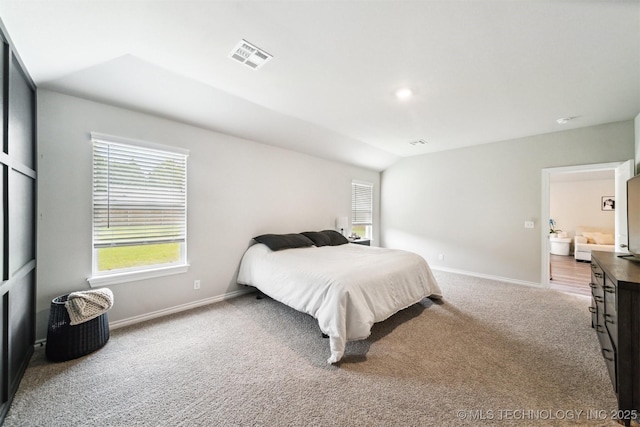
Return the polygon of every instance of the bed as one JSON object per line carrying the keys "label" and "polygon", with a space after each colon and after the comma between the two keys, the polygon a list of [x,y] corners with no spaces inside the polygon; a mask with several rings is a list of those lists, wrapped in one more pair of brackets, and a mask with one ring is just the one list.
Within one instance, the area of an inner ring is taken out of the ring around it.
{"label": "bed", "polygon": [[[365,246],[350,243],[339,233],[329,230],[321,232],[282,235],[264,235],[254,238],[257,243],[249,247],[242,258],[237,281],[241,284],[255,287],[264,294],[299,311],[306,313],[317,319],[321,331],[329,337],[330,351],[329,364],[337,363],[343,356],[347,342],[368,338],[374,323],[383,321],[395,313],[420,301],[425,297],[442,298],[442,293],[426,261],[419,255],[406,251]],[[300,242],[280,244],[280,236]]]}

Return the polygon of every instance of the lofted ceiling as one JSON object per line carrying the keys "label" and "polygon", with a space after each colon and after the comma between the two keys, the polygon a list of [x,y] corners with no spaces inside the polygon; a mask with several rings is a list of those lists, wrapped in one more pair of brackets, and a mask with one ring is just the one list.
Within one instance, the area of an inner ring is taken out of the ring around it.
{"label": "lofted ceiling", "polygon": [[[630,119],[640,113],[640,1],[601,0],[421,1],[312,1],[200,1],[0,0],[0,17],[23,62],[38,87],[113,104],[257,141],[381,171],[402,157]],[[229,53],[243,38],[274,56],[257,71],[229,58]],[[406,87],[415,95],[400,101],[394,91]],[[575,117],[563,126],[555,121],[564,117]],[[409,144],[422,139],[427,144]]]}

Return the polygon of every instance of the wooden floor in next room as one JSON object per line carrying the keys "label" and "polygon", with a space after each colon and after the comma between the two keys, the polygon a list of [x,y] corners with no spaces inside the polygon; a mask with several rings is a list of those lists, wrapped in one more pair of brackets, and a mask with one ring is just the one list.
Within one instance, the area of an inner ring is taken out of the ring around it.
{"label": "wooden floor in next room", "polygon": [[591,292],[589,285],[591,272],[590,262],[576,261],[572,255],[567,256],[550,254],[551,270],[552,274],[550,282],[550,288],[556,290],[590,296]]}

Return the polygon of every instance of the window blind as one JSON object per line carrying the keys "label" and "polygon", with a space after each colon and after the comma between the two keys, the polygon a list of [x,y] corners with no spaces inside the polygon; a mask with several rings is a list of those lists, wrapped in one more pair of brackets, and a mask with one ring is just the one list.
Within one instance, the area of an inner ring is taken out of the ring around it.
{"label": "window blind", "polygon": [[352,185],[352,224],[361,225],[372,225],[373,197],[373,188],[372,184],[357,183],[353,182]]}
{"label": "window blind", "polygon": [[93,235],[94,248],[151,244],[158,243],[182,242],[186,241],[186,165],[187,155],[179,152],[166,151],[112,141],[102,138],[95,138],[92,134],[93,146]]}

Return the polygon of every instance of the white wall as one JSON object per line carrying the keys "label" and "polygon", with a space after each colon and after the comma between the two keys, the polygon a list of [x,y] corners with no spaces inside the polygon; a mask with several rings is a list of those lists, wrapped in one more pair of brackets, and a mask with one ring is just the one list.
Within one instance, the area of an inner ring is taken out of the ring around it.
{"label": "white wall", "polygon": [[550,183],[550,217],[556,221],[558,228],[567,233],[569,237],[574,236],[576,228],[581,226],[592,227],[598,229],[609,229],[615,236],[615,211],[602,211],[600,205],[602,196],[615,196],[615,178],[602,180],[564,181]]}
{"label": "white wall", "polygon": [[[44,90],[38,90],[38,222],[37,339],[45,338],[50,299],[71,291],[89,289],[86,279],[91,275],[91,205],[92,145],[88,134],[93,131],[190,149],[188,168],[188,259],[191,265],[188,273],[112,286],[116,303],[109,313],[110,321],[120,321],[186,304],[217,297],[242,289],[235,282],[238,265],[253,236],[264,233],[284,233],[310,230],[333,229],[336,215],[350,215],[352,178],[374,183],[374,213],[378,219],[380,176],[378,172],[329,161],[291,151],[233,137],[160,118]],[[194,279],[201,279],[201,290],[193,291]],[[378,241],[379,223],[376,219],[374,239]]]}
{"label": "white wall", "polygon": [[[545,168],[621,161],[634,158],[634,121],[623,122],[559,132],[406,158],[394,164],[382,173],[381,191],[383,195],[381,209],[383,246],[411,250],[423,255],[432,266],[534,284],[540,284],[542,232],[549,225],[540,223],[541,207],[541,170]],[[524,229],[525,220],[535,220],[535,229]]]}

